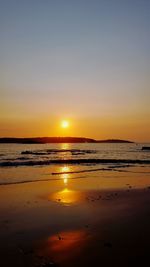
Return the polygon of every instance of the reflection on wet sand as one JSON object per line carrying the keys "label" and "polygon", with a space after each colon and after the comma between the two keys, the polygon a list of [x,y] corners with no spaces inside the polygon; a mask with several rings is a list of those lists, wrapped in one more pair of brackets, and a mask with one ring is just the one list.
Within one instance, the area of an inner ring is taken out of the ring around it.
{"label": "reflection on wet sand", "polygon": [[48,198],[50,200],[54,201],[58,201],[63,204],[65,205],[74,204],[80,201],[81,199],[81,193],[78,191],[71,190],[67,188],[66,188],[61,191],[51,194]]}
{"label": "reflection on wet sand", "polygon": [[60,174],[60,179],[63,179],[64,184],[65,188],[63,190],[56,192],[55,192],[50,195],[49,195],[48,199],[54,201],[58,201],[63,204],[67,205],[69,204],[73,204],[79,202],[81,199],[81,193],[80,191],[70,190],[69,187],[69,180],[71,177],[70,171],[70,167],[68,166],[64,166],[59,168],[59,172],[63,174]]}
{"label": "reflection on wet sand", "polygon": [[38,252],[39,255],[46,257],[53,257],[54,260],[57,260],[57,262],[63,262],[63,261],[73,257],[74,255],[80,253],[81,248],[83,248],[86,243],[88,237],[87,233],[83,230],[73,230],[69,231],[65,231],[58,234],[60,235],[54,235],[50,236],[47,240],[42,243]]}
{"label": "reflection on wet sand", "polygon": [[[61,232],[57,237],[56,235],[52,236],[48,239],[48,250],[49,248],[54,252],[61,252],[65,251],[69,249],[72,249],[78,245],[84,242],[85,238],[85,232],[82,230],[73,230],[75,231],[71,231]],[[62,242],[59,242],[60,241]]]}

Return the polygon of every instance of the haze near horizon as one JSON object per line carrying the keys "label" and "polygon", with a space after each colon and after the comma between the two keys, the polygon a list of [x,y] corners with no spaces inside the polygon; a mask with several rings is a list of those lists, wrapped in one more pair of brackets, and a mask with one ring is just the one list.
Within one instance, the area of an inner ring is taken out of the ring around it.
{"label": "haze near horizon", "polygon": [[[1,76],[0,87],[0,137],[70,136],[82,136],[97,139],[107,139],[111,138],[132,140],[142,142],[150,141],[150,107],[149,103],[150,95],[149,85],[150,81],[150,55],[149,51],[150,43],[150,20],[149,16],[150,2],[146,0],[126,1],[111,0],[91,1],[78,0],[74,1],[68,0],[45,1],[36,0],[16,1],[5,0],[0,2],[0,26],[1,39],[0,56],[1,60],[0,65]],[[69,127],[61,127],[61,121],[69,121]]]}

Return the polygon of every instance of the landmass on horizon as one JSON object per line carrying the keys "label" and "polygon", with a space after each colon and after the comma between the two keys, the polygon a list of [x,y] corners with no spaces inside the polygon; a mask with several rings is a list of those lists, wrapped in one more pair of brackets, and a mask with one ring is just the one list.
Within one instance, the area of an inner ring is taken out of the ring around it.
{"label": "landmass on horizon", "polygon": [[40,137],[24,138],[6,137],[2,137],[4,138],[0,138],[0,143],[10,143],[27,144],[37,144],[54,143],[134,143],[133,141],[117,139],[113,139],[99,140],[89,138],[81,137]]}

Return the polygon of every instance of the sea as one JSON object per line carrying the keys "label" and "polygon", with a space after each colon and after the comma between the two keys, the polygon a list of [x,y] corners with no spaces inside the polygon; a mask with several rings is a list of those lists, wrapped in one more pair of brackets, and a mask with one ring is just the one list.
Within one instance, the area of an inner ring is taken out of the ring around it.
{"label": "sea", "polygon": [[57,144],[0,144],[0,185],[4,185],[21,183],[38,181],[52,179],[59,179],[61,175],[71,174],[73,178],[81,178],[85,177],[86,173],[91,173],[108,170],[125,171],[128,167],[135,166],[145,167],[150,167],[150,150],[142,150],[142,146],[150,146],[150,143],[103,143],[61,143]]}

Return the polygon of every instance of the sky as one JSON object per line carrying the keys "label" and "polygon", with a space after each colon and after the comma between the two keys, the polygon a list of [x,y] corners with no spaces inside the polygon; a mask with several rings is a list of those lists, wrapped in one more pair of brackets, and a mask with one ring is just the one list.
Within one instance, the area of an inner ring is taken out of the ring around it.
{"label": "sky", "polygon": [[[150,141],[150,31],[150,0],[144,0],[37,0],[0,0],[0,34],[1,38],[0,47],[0,136],[22,137],[43,136],[81,136],[99,139],[112,138],[128,139],[143,142]],[[69,120],[71,126],[66,129],[60,128],[60,122],[64,119]]]}

